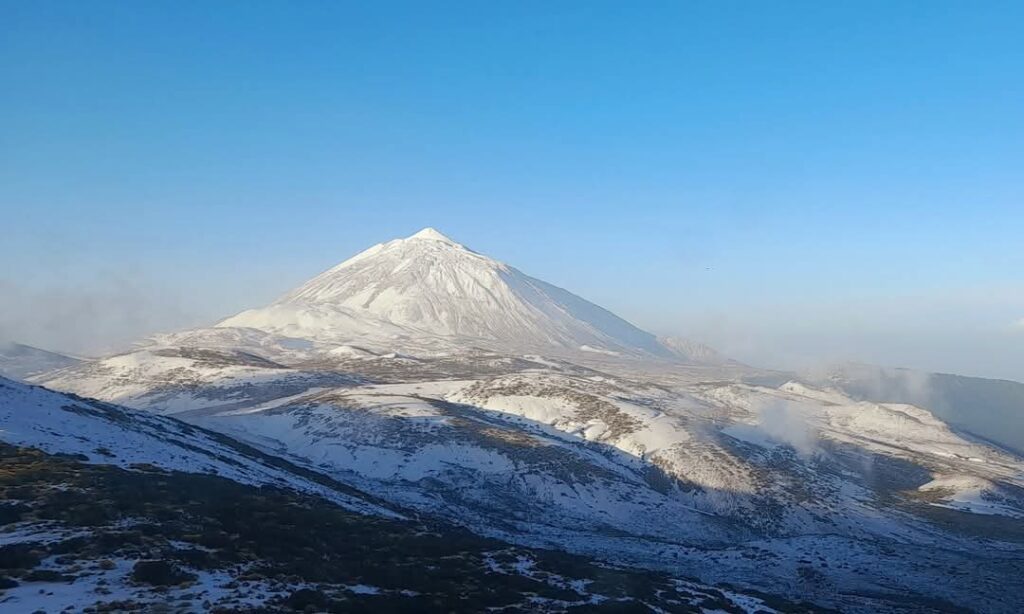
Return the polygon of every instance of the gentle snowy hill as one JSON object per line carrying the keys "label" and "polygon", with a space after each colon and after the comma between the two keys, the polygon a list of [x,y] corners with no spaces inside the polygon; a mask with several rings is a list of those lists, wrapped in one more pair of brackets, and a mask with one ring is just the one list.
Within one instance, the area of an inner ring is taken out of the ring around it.
{"label": "gentle snowy hill", "polygon": [[249,327],[293,337],[344,342],[373,340],[382,346],[406,340],[423,342],[430,339],[522,349],[552,349],[666,357],[676,356],[672,350],[660,344],[654,336],[639,329],[597,305],[462,246],[429,227],[409,237],[375,245],[300,286],[268,307],[247,311],[225,320],[219,326]]}
{"label": "gentle snowy hill", "polygon": [[659,337],[660,344],[668,349],[678,357],[696,364],[718,365],[727,363],[740,364],[725,357],[713,348],[705,344],[683,338],[671,337]]}
{"label": "gentle snowy hill", "polygon": [[855,398],[878,402],[909,403],[927,407],[950,424],[974,435],[1019,452],[1024,452],[1024,384],[1017,382],[920,371],[902,368],[890,368],[861,364],[845,364],[832,367],[822,374],[810,375],[806,379],[840,389]]}
{"label": "gentle snowy hill", "polygon": [[32,377],[51,371],[78,364],[83,361],[76,358],[22,344],[0,342],[0,376],[21,380],[26,380]]}

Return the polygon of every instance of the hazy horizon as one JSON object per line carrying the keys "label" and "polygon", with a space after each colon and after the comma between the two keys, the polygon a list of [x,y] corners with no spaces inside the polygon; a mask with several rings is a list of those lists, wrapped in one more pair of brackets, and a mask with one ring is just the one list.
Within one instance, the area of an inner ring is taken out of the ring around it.
{"label": "hazy horizon", "polygon": [[614,4],[490,6],[231,5],[60,3],[6,5],[0,27],[0,70],[8,87],[0,103],[0,216],[5,226],[0,248],[0,338],[76,354],[103,352],[156,332],[203,325],[266,302],[364,248],[432,226],[484,253],[588,299],[654,333],[686,336],[756,366],[799,369],[845,360],[1024,381],[1024,211],[1021,175],[1024,164],[1024,46],[1018,33],[1024,10],[1010,3],[826,6],[808,2],[780,9],[711,3],[655,4],[642,10]]}
{"label": "hazy horizon", "polygon": [[[988,371],[972,372],[969,363],[941,352],[956,352],[958,345],[941,346],[946,339],[922,346],[918,340],[890,358],[885,354],[895,332],[913,340],[914,330],[896,331],[894,324],[918,311],[934,296],[889,297],[889,323],[894,329],[886,332],[884,317],[873,321],[853,315],[858,303],[831,305],[831,317],[840,314],[869,330],[860,332],[848,329],[821,334],[825,323],[814,320],[810,311],[798,312],[800,305],[773,305],[758,314],[747,316],[722,312],[691,312],[686,318],[688,329],[653,319],[649,323],[624,311],[616,312],[645,330],[667,336],[677,335],[708,344],[732,358],[763,368],[809,370],[848,361],[1003,379],[1024,379],[1024,372],[1015,377],[1013,365],[1001,372],[997,364],[999,353],[994,351]],[[57,291],[51,296],[25,297],[24,310],[30,314],[33,305],[58,303],[64,311],[52,320],[27,316],[18,328],[0,329],[25,331],[22,339],[11,333],[0,337],[0,341],[20,342],[56,351],[89,356],[125,349],[151,335],[209,325],[245,309],[262,306],[315,275],[358,252],[353,252],[291,281],[277,278],[261,296],[248,303],[244,297],[217,296],[221,303],[201,312],[181,298],[167,295],[154,284],[148,288],[135,286],[132,279],[112,277],[93,289]],[[800,312],[799,325],[789,331],[773,333],[767,326],[759,330],[758,325],[793,317]],[[982,295],[957,297],[961,307],[983,306],[986,295]],[[483,253],[489,253],[458,237],[452,237]],[[254,279],[259,277],[258,269],[248,272]],[[937,356],[928,357],[925,353],[938,349]],[[827,343],[837,343],[830,353]],[[830,322],[829,315],[818,317]],[[871,300],[862,296],[860,303]]]}

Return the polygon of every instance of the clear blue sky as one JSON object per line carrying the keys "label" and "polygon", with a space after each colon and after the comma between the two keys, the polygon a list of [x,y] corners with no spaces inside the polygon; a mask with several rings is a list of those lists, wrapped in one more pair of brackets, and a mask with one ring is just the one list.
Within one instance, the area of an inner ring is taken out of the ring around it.
{"label": "clear blue sky", "polygon": [[431,226],[529,273],[568,288],[655,331],[684,333],[761,363],[850,358],[1024,379],[1024,218],[1024,5],[1019,2],[582,2],[353,3],[329,2],[3,2],[0,6],[0,294],[0,335],[78,351],[156,330],[203,323],[267,301],[302,280],[373,243]]}

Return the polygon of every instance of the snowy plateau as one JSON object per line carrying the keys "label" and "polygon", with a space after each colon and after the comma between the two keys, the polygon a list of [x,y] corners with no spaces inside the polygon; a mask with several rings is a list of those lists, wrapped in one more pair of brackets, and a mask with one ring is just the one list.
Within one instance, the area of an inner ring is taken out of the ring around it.
{"label": "snowy plateau", "polygon": [[[3,354],[0,400],[3,505],[0,519],[0,611],[57,611],[88,608],[250,611],[673,611],[1024,612],[1024,460],[1012,445],[997,443],[1000,429],[929,406],[928,400],[855,390],[853,376],[811,377],[749,367],[690,340],[660,338],[573,294],[427,230],[374,246],[314,278],[267,306],[239,313],[211,327],[154,336],[127,352],[91,359],[67,359],[25,346]],[[123,495],[126,488],[152,496],[152,506]],[[74,516],[58,512],[64,499],[84,511]],[[294,538],[268,542],[276,530]]]}

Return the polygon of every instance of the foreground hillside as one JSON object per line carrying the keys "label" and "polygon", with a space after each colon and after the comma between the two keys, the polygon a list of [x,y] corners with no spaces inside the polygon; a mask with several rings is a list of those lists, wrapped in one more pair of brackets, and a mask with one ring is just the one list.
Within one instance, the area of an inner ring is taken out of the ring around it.
{"label": "foreground hillside", "polygon": [[[495,607],[507,611],[800,611],[808,608],[768,597],[754,598],[657,573],[627,570],[560,553],[512,546],[435,521],[404,519],[395,510],[378,507],[358,491],[184,423],[0,380],[0,601],[0,608],[9,611],[149,611],[159,604],[168,611],[474,611]],[[120,440],[128,445],[108,448],[104,445]]]}
{"label": "foreground hillside", "polygon": [[283,357],[267,339],[244,350],[272,355],[280,366],[256,377],[245,371],[252,360],[209,342],[223,334],[235,339],[243,334],[224,328],[199,334],[207,350],[143,348],[128,361],[119,356],[58,377],[60,384],[161,413],[168,412],[354,486],[396,507],[444,517],[480,534],[525,546],[551,548],[715,583],[731,583],[849,611],[878,611],[909,603],[941,609],[956,607],[992,612],[1014,612],[1024,604],[1020,590],[1004,590],[1024,568],[1024,463],[1015,456],[963,437],[926,410],[912,405],[862,402],[839,393],[791,382],[775,388],[726,379],[718,368],[603,363],[587,366],[562,359],[477,352],[427,356],[340,353],[319,346]]}
{"label": "foreground hillside", "polygon": [[401,522],[350,512],[325,500],[280,488],[259,488],[214,476],[162,471],[147,466],[130,470],[84,463],[74,458],[0,444],[0,495],[4,500],[0,533],[0,607],[16,611],[61,611],[92,606],[100,610],[146,611],[156,604],[169,604],[172,611],[277,611],[284,609],[325,611],[478,611],[495,606],[505,611],[768,611],[766,601],[782,611],[805,610],[779,600],[750,598],[662,575],[595,565],[583,559],[553,552],[519,548],[444,526]]}

